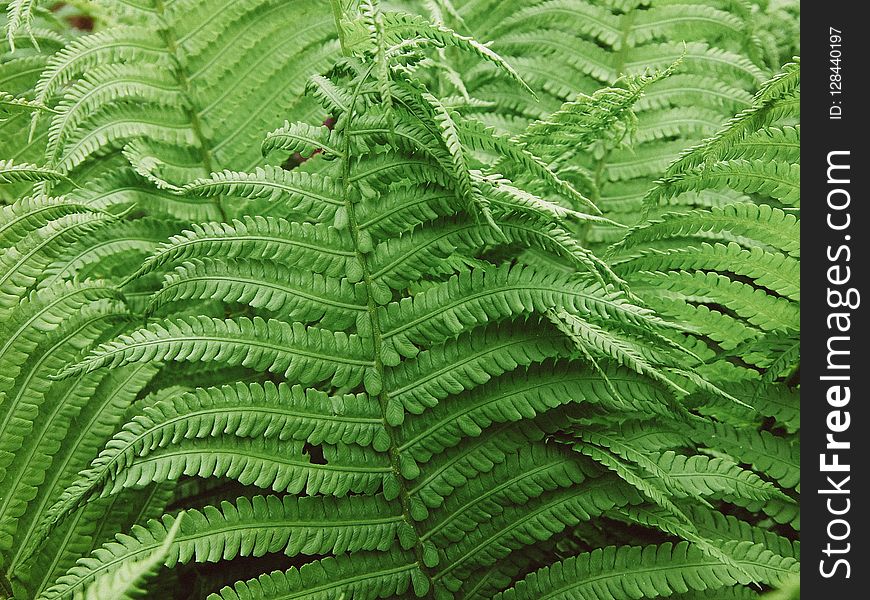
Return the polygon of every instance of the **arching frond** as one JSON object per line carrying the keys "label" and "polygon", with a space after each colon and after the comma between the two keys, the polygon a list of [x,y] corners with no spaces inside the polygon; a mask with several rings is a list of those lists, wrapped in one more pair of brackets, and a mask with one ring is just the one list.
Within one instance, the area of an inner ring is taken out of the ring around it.
{"label": "arching frond", "polygon": [[[718,563],[713,559],[704,559],[698,549],[684,542],[676,545],[668,543],[660,546],[608,548],[581,555],[535,573],[495,598],[504,599],[563,597],[573,593],[590,593],[605,599],[669,596],[691,590],[701,591],[720,588],[738,583],[748,583],[747,578],[736,569]],[[760,580],[776,584],[784,580],[795,568],[793,560],[771,560],[770,553],[750,543],[732,543],[725,545],[741,566]],[[674,565],[662,571],[662,564]]]}
{"label": "arching frond", "polygon": [[256,369],[266,369],[291,379],[309,383],[330,380],[336,385],[355,385],[361,382],[365,373],[373,364],[366,351],[367,339],[352,335],[288,323],[273,319],[267,321],[259,317],[222,320],[203,317],[189,317],[158,323],[123,336],[96,349],[80,363],[68,367],[59,375],[69,376],[79,372],[88,372],[104,366],[112,366],[156,360],[219,362],[230,365],[240,365]]}
{"label": "arching frond", "polygon": [[[234,503],[226,502],[219,507],[208,507],[200,511],[192,510],[184,512],[180,529],[165,554],[163,565],[170,566],[192,562],[212,562],[237,556],[261,556],[269,552],[282,552],[289,556],[376,549],[387,550],[395,543],[401,517],[394,514],[383,501],[376,498],[354,498],[340,504],[321,498],[302,498],[267,496],[256,496],[251,499],[241,498]],[[151,520],[144,526],[136,526],[131,534],[105,545],[75,567],[42,595],[45,599],[68,597],[98,577],[117,568],[128,560],[148,556],[163,544],[178,517],[165,516],[162,520]],[[353,509],[354,525],[340,523],[332,518]],[[364,513],[369,515],[365,525],[358,519]]]}

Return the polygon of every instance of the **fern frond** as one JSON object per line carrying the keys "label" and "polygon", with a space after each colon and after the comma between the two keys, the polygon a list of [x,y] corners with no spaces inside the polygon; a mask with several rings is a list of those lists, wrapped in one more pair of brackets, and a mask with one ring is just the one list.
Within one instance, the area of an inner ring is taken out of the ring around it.
{"label": "fern frond", "polygon": [[760,527],[754,526],[732,515],[728,515],[700,507],[691,507],[687,509],[692,513],[693,519],[701,531],[709,535],[712,539],[746,541],[761,545],[778,557],[800,559],[800,542],[793,541]]}
{"label": "fern frond", "polygon": [[[288,556],[321,554],[327,552],[337,553],[360,550],[387,550],[394,544],[402,517],[398,515],[381,499],[373,497],[351,497],[338,503],[326,498],[307,498],[256,496],[250,499],[240,498],[235,503],[225,502],[219,506],[185,512],[182,524],[163,561],[165,566],[194,562],[213,562],[238,556],[260,556],[272,552],[282,552]],[[46,600],[69,597],[94,579],[128,561],[149,555],[155,548],[160,548],[178,517],[166,515],[160,520],[153,520],[142,526],[134,526],[129,535],[119,535],[117,541],[108,543],[81,561],[40,597]],[[342,516],[352,519],[352,524],[340,521]]]}
{"label": "fern frond", "polygon": [[14,247],[3,254],[0,263],[2,270],[0,277],[0,307],[9,308],[15,305],[20,297],[41,280],[46,269],[68,245],[113,221],[113,217],[105,214],[89,212],[66,214],[31,232]]}
{"label": "fern frond", "polygon": [[163,286],[150,300],[148,312],[157,310],[171,303],[195,299],[218,299],[227,303],[242,303],[258,309],[264,309],[280,317],[289,317],[300,322],[319,322],[322,326],[337,330],[345,329],[356,321],[367,308],[362,284],[350,284],[345,280],[337,280],[314,273],[302,273],[269,262],[239,259],[228,261],[213,259],[196,259],[184,263],[166,275]]}
{"label": "fern frond", "polygon": [[715,447],[726,452],[740,463],[749,464],[758,472],[763,473],[775,480],[784,488],[792,488],[799,492],[800,486],[799,447],[794,446],[784,439],[773,435],[766,431],[759,431],[739,429],[725,424],[711,423],[699,427],[691,434],[702,447],[705,443],[702,439],[715,440]]}
{"label": "fern frond", "polygon": [[784,254],[771,252],[756,246],[747,249],[730,240],[727,244],[702,242],[698,245],[683,246],[678,248],[638,250],[633,256],[616,259],[614,269],[624,277],[628,274],[642,271],[711,270],[736,273],[755,279],[756,284],[796,301],[800,300],[800,266],[798,261]]}
{"label": "fern frond", "polygon": [[266,165],[252,173],[246,173],[227,171],[212,174],[209,178],[195,180],[179,190],[179,197],[213,198],[227,195],[254,200],[264,200],[273,205],[279,205],[287,211],[299,212],[318,221],[325,221],[336,214],[345,201],[337,182],[326,176],[307,173],[298,170],[288,171]]}
{"label": "fern frond", "polygon": [[569,0],[550,0],[522,10],[516,13],[497,27],[493,33],[499,34],[521,25],[534,27],[554,25],[559,25],[560,21],[566,17],[576,18],[577,22],[584,24],[584,28],[580,33],[590,36],[606,44],[617,44],[622,37],[619,25],[618,18],[602,7],[586,2],[576,2]]}
{"label": "fern frond", "polygon": [[162,545],[146,557],[130,562],[125,563],[114,572],[103,574],[95,580],[81,593],[77,593],[74,597],[83,600],[98,600],[102,598],[112,598],[118,600],[132,600],[145,594],[141,586],[144,581],[156,574],[169,551],[171,545],[178,534],[183,517],[183,512],[176,519],[174,524],[168,531]]}
{"label": "fern frond", "polygon": [[[528,425],[528,421],[562,406],[589,411],[588,406],[598,405],[623,411],[630,410],[649,414],[670,413],[666,393],[659,387],[625,370],[603,374],[583,370],[571,369],[569,365],[544,365],[502,376],[489,385],[441,402],[418,418],[406,420],[402,426],[403,440],[401,450],[418,463],[433,463],[430,467],[438,476],[428,475],[429,469],[424,468],[416,488],[421,491],[421,498],[428,506],[432,506],[432,492],[450,482],[454,486],[472,473],[487,472],[498,456],[502,462],[516,448],[513,444],[523,445],[523,436],[508,443],[513,438],[500,430],[502,424],[526,421],[527,434],[534,439],[536,430]],[[468,471],[444,466],[460,459],[475,466]],[[480,438],[480,444],[490,449],[477,451],[469,438]]]}
{"label": "fern frond", "polygon": [[481,334],[473,335],[468,334],[421,352],[413,359],[404,361],[386,374],[386,384],[390,392],[391,402],[399,409],[395,417],[389,420],[398,425],[403,420],[402,409],[416,415],[437,404],[439,400],[489,381],[493,377],[523,366],[570,354],[570,343],[563,335],[553,332],[530,331],[520,326],[489,329]]}
{"label": "fern frond", "polygon": [[154,186],[143,186],[141,176],[128,166],[123,166],[96,177],[76,191],[75,198],[83,202],[95,210],[103,210],[113,213],[121,213],[125,210],[141,210],[146,206],[148,214],[156,217],[165,216],[185,222],[198,222],[216,220],[220,217],[220,209],[215,202],[209,201],[192,194],[183,196]]}
{"label": "fern frond", "polygon": [[459,541],[483,523],[505,511],[505,507],[515,502],[525,503],[553,490],[582,484],[587,478],[587,473],[593,476],[601,474],[594,469],[553,446],[536,445],[522,451],[506,456],[506,460],[498,465],[491,471],[473,480],[452,494],[438,512],[429,518],[425,538],[443,546]]}
{"label": "fern frond", "polygon": [[0,327],[2,334],[2,345],[0,349],[0,394],[6,394],[12,387],[16,378],[24,366],[28,357],[42,340],[42,333],[54,331],[64,322],[88,305],[106,300],[120,300],[121,296],[117,289],[103,282],[83,282],[81,283],[67,283],[44,290],[32,292],[22,300]]}
{"label": "fern frond", "polygon": [[67,214],[96,212],[85,203],[72,201],[59,197],[30,196],[19,199],[11,205],[0,207],[0,243],[6,249],[12,248],[30,233]]}
{"label": "fern frond", "polygon": [[109,478],[102,487],[96,487],[91,491],[98,496],[114,495],[124,489],[141,487],[147,484],[177,480],[183,476],[232,479],[246,486],[293,494],[345,496],[349,494],[373,494],[380,491],[384,478],[392,472],[387,457],[362,448],[341,445],[324,448],[324,453],[330,457],[321,464],[313,462],[310,455],[303,451],[304,443],[295,441],[283,441],[276,438],[254,439],[237,439],[226,435],[201,439],[186,439],[150,450],[143,450],[140,455],[132,459],[126,454],[126,463],[115,462]]}
{"label": "fern frond", "polygon": [[399,552],[379,553],[356,552],[352,555],[344,554],[319,560],[282,572],[276,571],[223,588],[216,594],[210,596],[210,600],[276,600],[302,594],[313,600],[325,600],[332,597],[337,593],[351,594],[374,598],[400,596],[409,592],[412,580],[418,572],[416,563],[408,561],[408,557]]}
{"label": "fern frond", "polygon": [[[78,556],[90,550],[93,525],[88,517],[105,509],[99,503],[79,514],[73,522],[66,522],[67,530],[55,528],[55,522],[48,522],[52,504],[60,498],[71,485],[79,470],[85,468],[116,429],[133,399],[151,379],[157,369],[152,365],[136,365],[116,370],[105,377],[101,378],[89,401],[83,405],[75,418],[75,423],[81,425],[74,435],[65,438],[37,495],[20,521],[16,536],[21,542],[10,561],[9,571],[19,572],[51,534],[64,540],[65,551],[55,555],[44,551],[37,561],[50,563],[48,572],[36,568],[32,569],[43,576],[43,583],[50,584],[60,574],[55,572],[64,555],[72,563]],[[118,519],[105,520],[105,528],[109,530],[118,523],[123,523],[122,510],[118,510]],[[95,377],[85,377],[80,385],[87,392]],[[131,504],[131,498],[124,498],[125,503]],[[165,493],[160,496],[169,501]],[[146,501],[150,495],[142,495]],[[49,543],[43,549],[51,548]]]}
{"label": "fern frond", "polygon": [[160,106],[167,110],[175,110],[184,105],[185,100],[178,90],[174,89],[174,82],[171,74],[164,69],[138,66],[134,68],[129,65],[112,65],[88,69],[85,78],[72,86],[53,110],[57,113],[52,119],[48,134],[46,154],[54,160],[58,159],[65,148],[69,139],[77,135],[77,131],[88,118],[106,105],[118,102],[146,102]]}
{"label": "fern frond", "polygon": [[[0,91],[0,110],[9,113],[13,111],[23,111],[28,113],[34,111],[54,112],[54,110],[39,103],[28,99],[19,97],[4,91]],[[5,119],[0,119],[2,123]]]}
{"label": "fern frond", "polygon": [[751,161],[756,160],[763,160],[794,164],[799,163],[800,135],[800,125],[791,126],[784,125],[780,127],[766,127],[746,136],[743,140],[737,142],[726,150],[721,157],[725,159],[732,158],[744,158]]}
{"label": "fern frond", "polygon": [[724,300],[729,309],[752,324],[765,330],[798,331],[800,318],[799,307],[786,299],[768,295],[765,291],[715,273],[705,273],[701,271],[695,273],[673,272],[666,274],[642,274],[638,277],[655,286],[658,285],[662,295],[666,295],[671,291],[698,302],[712,302]]}
{"label": "fern frond", "polygon": [[[180,396],[172,396],[147,407],[133,418],[106,444],[106,448],[61,496],[47,514],[47,522],[66,514],[100,489],[105,489],[121,472],[158,449],[181,445],[187,440],[199,440],[207,438],[227,438],[227,447],[232,448],[231,438],[250,439],[274,439],[282,441],[303,441],[313,444],[358,444],[383,450],[386,442],[378,409],[366,395],[329,396],[316,390],[267,382],[263,384],[242,384],[197,390]],[[221,442],[210,450],[206,445],[199,452],[222,452]],[[127,482],[141,484],[141,479],[125,474]],[[196,449],[179,446],[183,453],[192,454]],[[290,446],[286,446],[280,454],[289,457]],[[301,455],[301,447],[295,447],[294,454]],[[167,465],[172,470],[179,468]]]}
{"label": "fern frond", "polygon": [[230,223],[208,223],[194,226],[164,244],[130,277],[128,281],[154,270],[194,258],[207,258],[215,256],[233,258],[243,255],[247,257],[273,261],[291,261],[299,269],[312,269],[316,272],[332,276],[347,275],[350,282],[358,282],[362,275],[355,253],[351,248],[346,235],[331,227],[306,223],[292,222],[278,218],[256,216],[234,220]]}
{"label": "fern frond", "polygon": [[448,589],[457,589],[465,577],[477,567],[490,565],[507,555],[512,548],[528,544],[532,540],[545,540],[568,527],[590,519],[616,507],[638,502],[638,496],[629,488],[619,485],[619,481],[607,476],[601,476],[576,489],[557,490],[528,502],[521,512],[512,506],[489,521],[482,524],[462,540],[446,549],[435,576]]}
{"label": "fern frond", "polygon": [[[496,596],[497,600],[518,600],[522,598],[566,598],[578,593],[594,594],[596,598],[610,600],[664,596],[691,591],[713,590],[738,583],[747,584],[749,579],[738,568],[727,566],[714,559],[704,557],[697,548],[685,542],[677,544],[666,543],[659,546],[635,547],[609,547],[573,557],[535,572],[505,592]],[[769,552],[750,543],[725,543],[725,551],[734,558],[742,569],[753,574],[758,580],[775,584],[784,580],[796,568],[793,560],[773,558]]]}
{"label": "fern frond", "polygon": [[587,206],[600,215],[600,210],[587,198],[573,187],[570,182],[563,180],[541,159],[525,148],[523,142],[518,143],[496,133],[493,129],[485,127],[476,121],[467,120],[462,129],[462,134],[471,146],[478,150],[494,150],[500,154],[501,159],[492,169],[498,169],[507,164],[514,164],[531,174],[544,185],[560,194],[573,203]]}
{"label": "fern frond", "polygon": [[698,36],[712,40],[723,38],[738,38],[745,34],[746,24],[740,17],[714,7],[701,4],[683,4],[655,6],[646,11],[640,11],[626,42],[629,46],[636,46],[654,39],[671,40]]}
{"label": "fern frond", "polygon": [[764,84],[754,97],[752,106],[739,113],[720,131],[700,145],[690,149],[668,169],[666,175],[671,176],[690,170],[708,161],[715,160],[727,155],[730,149],[745,138],[787,116],[794,116],[795,112],[788,103],[798,99],[800,82],[800,62],[786,64],[780,72]]}
{"label": "fern frond", "polygon": [[430,23],[422,17],[405,13],[383,13],[383,22],[385,42],[389,44],[394,44],[404,40],[419,37],[441,46],[455,47],[479,57],[494,64],[533,95],[534,93],[510,64],[486,45],[480,43],[470,37],[459,34],[444,25]]}
{"label": "fern frond", "polygon": [[[613,319],[626,325],[644,328],[658,324],[650,312],[629,302],[621,292],[603,290],[599,284],[591,283],[575,277],[541,276],[531,269],[515,266],[505,265],[501,267],[464,271],[445,282],[414,296],[381,308],[382,335],[390,346],[402,354],[423,341],[436,343],[472,328],[502,319],[563,308],[588,319]],[[416,356],[416,350],[411,350],[411,357]]]}
{"label": "fern frond", "polygon": [[6,39],[11,51],[15,52],[15,39],[17,34],[23,30],[30,38],[32,43],[38,51],[39,47],[33,35],[32,28],[33,13],[38,4],[37,0],[12,0],[8,3],[5,27]]}
{"label": "fern frond", "polygon": [[9,551],[20,517],[25,513],[28,503],[36,496],[62,440],[65,425],[69,425],[89,396],[92,386],[67,386],[65,393],[53,386],[51,375],[64,365],[77,358],[83,350],[105,335],[114,331],[127,315],[124,307],[119,301],[101,300],[86,307],[56,330],[52,335],[44,336],[39,345],[34,348],[23,372],[15,381],[15,389],[7,393],[0,408],[0,431],[3,435],[0,447],[0,483],[4,492],[0,502],[0,546],[5,551]]}
{"label": "fern frond", "polygon": [[680,494],[685,497],[714,495],[724,493],[733,494],[739,497],[754,500],[766,500],[772,498],[785,499],[785,495],[772,484],[763,480],[751,471],[746,471],[730,460],[723,458],[711,458],[701,455],[687,457],[671,452],[666,452],[660,455],[651,457],[660,467],[668,472],[670,477],[679,482],[685,491]]}
{"label": "fern frond", "polygon": [[457,214],[461,209],[461,204],[452,190],[448,190],[431,185],[401,187],[402,193],[392,194],[376,205],[364,203],[357,208],[360,229],[369,233],[378,240],[394,236],[406,230],[411,230],[422,224],[439,218]]}
{"label": "fern frond", "polygon": [[775,199],[786,205],[795,205],[800,199],[800,174],[799,165],[776,161],[736,159],[728,161],[720,161],[701,170],[685,172],[665,179],[648,197],[650,202],[656,203],[684,192],[699,189],[724,187],[747,193],[755,193]]}
{"label": "fern frond", "polygon": [[61,378],[107,366],[115,367],[125,364],[158,360],[215,362],[268,370],[304,384],[330,380],[336,385],[356,385],[362,381],[366,371],[374,365],[366,348],[370,341],[358,336],[271,319],[267,321],[258,317],[221,320],[207,317],[188,317],[157,323],[133,332],[119,336],[117,340],[101,345],[82,361],[61,371]]}
{"label": "fern frond", "polygon": [[502,463],[513,453],[533,442],[540,442],[545,435],[543,430],[533,422],[506,424],[487,429],[483,435],[469,440],[462,446],[449,448],[439,454],[433,455],[432,464],[422,472],[409,489],[413,514],[422,519],[428,515],[428,508],[437,508],[455,491],[483,473],[489,472],[498,464]]}
{"label": "fern frond", "polygon": [[167,218],[158,219],[146,217],[138,219],[114,220],[85,237],[77,239],[61,252],[46,269],[39,284],[42,288],[64,279],[108,279],[115,275],[117,268],[123,268],[133,260],[148,257],[160,243],[177,230],[177,222]]}
{"label": "fern frond", "polygon": [[661,367],[673,367],[681,363],[665,353],[658,354],[647,351],[642,340],[611,332],[596,324],[584,321],[576,316],[564,311],[555,311],[550,313],[549,318],[559,330],[566,334],[584,355],[613,360],[619,364],[651,378],[669,387],[679,396],[688,393],[676,383],[670,379]]}
{"label": "fern frond", "polygon": [[321,151],[325,156],[342,157],[340,149],[341,142],[339,134],[325,126],[316,127],[301,123],[293,123],[285,122],[284,126],[267,134],[262,145],[262,151],[265,156],[278,149],[291,153],[296,152],[304,156],[310,155],[316,151]]}
{"label": "fern frond", "polygon": [[775,248],[797,258],[800,256],[799,243],[799,224],[795,216],[767,204],[733,203],[720,208],[716,206],[710,209],[668,214],[637,227],[628,233],[623,240],[614,246],[614,254],[626,247],[649,244],[670,237],[687,237],[699,234],[706,235],[728,233],[734,236],[764,241],[765,245]]}
{"label": "fern frond", "polygon": [[27,163],[15,163],[9,160],[0,160],[0,184],[6,184],[24,182],[58,181],[71,182],[64,174],[49,167],[45,167]]}

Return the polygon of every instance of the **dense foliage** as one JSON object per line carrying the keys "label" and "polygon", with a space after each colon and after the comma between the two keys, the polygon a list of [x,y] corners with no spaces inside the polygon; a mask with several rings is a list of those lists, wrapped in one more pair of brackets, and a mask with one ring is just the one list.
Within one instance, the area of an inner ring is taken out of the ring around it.
{"label": "dense foliage", "polygon": [[17,0],[7,3],[0,69],[0,598],[370,599],[381,598],[746,600],[792,582],[799,569],[799,64],[793,3],[720,0],[348,1],[101,0],[60,6]]}

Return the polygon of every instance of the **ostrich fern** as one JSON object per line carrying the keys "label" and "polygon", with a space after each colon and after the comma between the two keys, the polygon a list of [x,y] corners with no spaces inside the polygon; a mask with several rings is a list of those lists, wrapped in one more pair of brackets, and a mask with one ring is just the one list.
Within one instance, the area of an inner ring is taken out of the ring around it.
{"label": "ostrich fern", "polygon": [[[790,581],[799,568],[797,344],[799,306],[798,227],[799,63],[790,64],[756,91],[769,72],[749,3],[544,1],[507,16],[504,2],[287,2],[253,0],[226,5],[210,0],[104,1],[93,9],[106,28],[77,37],[34,2],[9,2],[0,79],[0,195],[0,314],[0,589],[9,598],[187,597],[232,600],[294,598],[705,598],[746,599]],[[618,174],[632,150],[639,159]]]}
{"label": "ostrich fern", "polygon": [[[649,69],[663,69],[678,59],[682,62],[676,74],[651,84],[633,106],[638,117],[633,127],[617,136],[599,136],[570,148],[557,144],[536,148],[542,158],[558,167],[592,198],[609,217],[623,224],[636,225],[645,192],[682,150],[713,134],[724,121],[751,104],[753,91],[770,75],[769,66],[763,62],[764,46],[754,30],[758,14],[749,1],[700,1],[638,0],[634,1],[544,0],[523,3],[520,11],[515,3],[484,0],[457,3],[457,17],[482,39],[493,39],[493,49],[504,55],[541,95],[538,102],[522,96],[509,84],[473,67],[466,93],[494,104],[495,108],[478,116],[484,123],[520,137],[531,121],[547,118],[562,102],[575,100],[577,94],[590,95],[603,86],[618,85],[622,77],[642,74]],[[577,232],[592,245],[617,242],[624,232],[606,223],[587,224]],[[734,200],[734,192],[708,189],[702,194],[687,194],[680,199],[683,203],[702,207]]]}

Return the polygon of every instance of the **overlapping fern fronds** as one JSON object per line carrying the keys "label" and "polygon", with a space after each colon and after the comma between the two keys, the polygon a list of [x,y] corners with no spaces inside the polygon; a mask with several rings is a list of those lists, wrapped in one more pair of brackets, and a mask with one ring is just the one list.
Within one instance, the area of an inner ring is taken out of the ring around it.
{"label": "overlapping fern fronds", "polygon": [[[521,5],[489,0],[475,0],[457,4],[456,16],[441,10],[444,20],[463,22],[479,37],[493,40],[493,49],[504,55],[539,94],[540,101],[533,101],[508,84],[473,68],[465,80],[464,92],[474,98],[493,103],[494,109],[481,112],[478,118],[486,124],[517,137],[518,143],[530,121],[548,118],[563,102],[581,102],[604,86],[630,87],[633,78],[680,63],[673,76],[652,82],[634,105],[637,120],[619,136],[599,136],[582,142],[575,150],[556,143],[539,150],[544,161],[559,165],[565,175],[596,200],[603,211],[614,220],[631,226],[637,223],[645,192],[681,151],[715,132],[723,121],[752,104],[752,93],[771,71],[762,59],[765,46],[755,31],[756,11],[746,2],[679,1],[605,2],[590,0],[539,0]],[[623,234],[619,229],[603,222],[584,227],[579,233],[592,244],[616,242]],[[700,205],[721,204],[734,196],[706,193],[690,201]]]}
{"label": "overlapping fern fronds", "polygon": [[[722,422],[706,426],[696,439],[701,444],[706,435],[715,435],[722,448],[745,463],[758,466],[785,487],[799,491],[798,398],[793,388],[799,380],[800,354],[800,196],[800,64],[796,61],[788,64],[759,90],[751,107],[737,114],[715,135],[687,151],[671,165],[646,198],[652,219],[630,231],[609,255],[611,265],[656,312],[693,328],[694,347],[707,363],[698,371],[747,406],[742,407],[702,393],[694,400],[698,410]],[[680,206],[680,196],[707,192],[738,192],[744,200],[706,209],[686,209]],[[799,512],[776,501],[763,508],[775,521],[799,527]],[[771,422],[785,431],[770,430]]]}
{"label": "overlapping fern fronds", "polygon": [[[98,597],[293,598],[700,598],[750,598],[790,580],[799,569],[796,368],[799,294],[796,177],[799,66],[794,63],[755,92],[765,74],[745,3],[537,2],[506,18],[503,3],[436,1],[417,11],[405,3],[244,1],[139,0],[97,4],[106,28],[78,37],[58,26],[52,46],[36,3],[9,3],[7,30],[16,47],[0,65],[4,122],[0,187],[10,202],[0,212],[0,589],[15,599]],[[620,166],[634,147],[638,166]]]}

